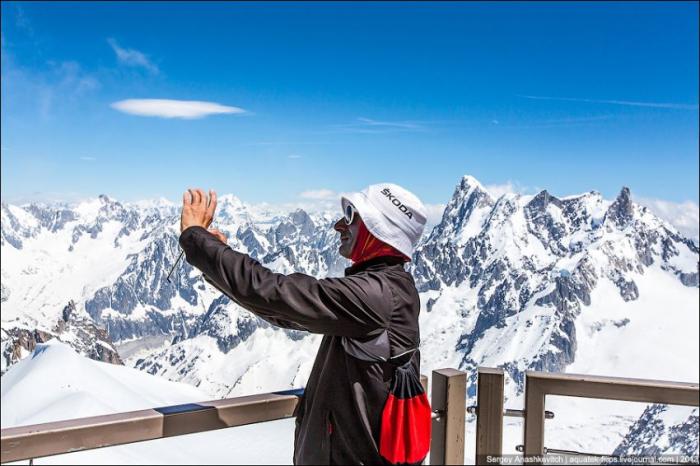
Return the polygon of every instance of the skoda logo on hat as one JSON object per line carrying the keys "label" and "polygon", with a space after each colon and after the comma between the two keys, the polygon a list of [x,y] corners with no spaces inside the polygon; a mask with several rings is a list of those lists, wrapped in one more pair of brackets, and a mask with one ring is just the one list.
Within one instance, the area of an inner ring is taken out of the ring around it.
{"label": "skoda logo on hat", "polygon": [[413,217],[413,213],[397,198],[391,192],[389,188],[385,188],[380,192],[384,195],[389,199],[391,203],[397,207],[403,213],[410,219],[414,218]]}

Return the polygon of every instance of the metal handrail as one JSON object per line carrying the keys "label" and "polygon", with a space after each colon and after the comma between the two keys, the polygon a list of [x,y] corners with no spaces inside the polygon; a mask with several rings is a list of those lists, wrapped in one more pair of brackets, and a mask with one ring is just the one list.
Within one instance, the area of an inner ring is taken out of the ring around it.
{"label": "metal handrail", "polygon": [[700,406],[700,386],[696,383],[677,382],[574,374],[545,373],[528,371],[526,375],[525,392],[525,416],[523,453],[529,464],[541,464],[541,458],[545,454],[544,437],[544,416],[545,396],[550,395],[570,396],[625,401],[669,404],[673,405]]}
{"label": "metal handrail", "polygon": [[[2,429],[0,436],[0,463],[11,462],[86,450],[133,443],[281,419],[292,417],[304,389],[293,389],[284,391],[170,406],[164,407],[23,426]],[[427,393],[427,376],[421,375],[421,382]]]}
{"label": "metal handrail", "polygon": [[24,426],[2,429],[0,437],[0,462],[4,463],[92,449],[158,439],[292,417],[299,398],[296,394],[279,392],[171,406]]}
{"label": "metal handrail", "polygon": [[640,402],[661,403],[690,406],[699,406],[700,390],[697,383],[691,383],[571,374],[535,372],[527,371],[525,375],[525,410],[503,410],[504,371],[500,369],[486,368],[478,368],[477,405],[466,409],[477,415],[476,436],[476,464],[499,464],[502,454],[503,416],[513,416],[524,417],[525,436],[524,443],[518,450],[524,454],[523,461],[527,464],[540,464],[545,453],[560,453],[586,455],[586,453],[544,447],[544,424],[546,419],[552,418],[555,414],[544,410],[546,395],[556,395]]}

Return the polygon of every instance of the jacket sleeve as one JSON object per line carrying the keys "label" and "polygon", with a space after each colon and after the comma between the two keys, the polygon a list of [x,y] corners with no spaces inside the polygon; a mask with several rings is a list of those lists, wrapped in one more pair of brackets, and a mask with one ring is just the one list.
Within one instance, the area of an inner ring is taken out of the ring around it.
{"label": "jacket sleeve", "polygon": [[[269,317],[271,316],[261,316],[257,314],[257,316],[274,325],[283,328],[303,331],[307,331],[309,330],[298,324],[280,319]],[[232,297],[220,286],[209,277],[203,274],[203,277],[206,282],[210,284],[223,294],[229,296],[230,299]],[[233,299],[238,305],[242,304]]]}
{"label": "jacket sleeve", "polygon": [[297,273],[286,275],[273,272],[245,254],[237,252],[221,242],[202,227],[189,227],[180,235],[180,244],[185,253],[187,262],[201,271],[221,291],[243,307],[272,323],[295,324],[287,328],[304,329],[314,333],[361,338],[381,333],[389,325],[392,299],[391,291],[376,277],[371,274],[365,274],[339,278],[317,279],[308,275]]}

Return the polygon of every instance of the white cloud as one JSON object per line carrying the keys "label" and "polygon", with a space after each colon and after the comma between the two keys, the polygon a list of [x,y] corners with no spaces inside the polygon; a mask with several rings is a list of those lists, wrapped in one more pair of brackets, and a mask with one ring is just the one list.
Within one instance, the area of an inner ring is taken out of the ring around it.
{"label": "white cloud", "polygon": [[302,158],[302,156],[297,154],[292,154],[288,156],[288,158],[293,159],[297,159]]}
{"label": "white cloud", "polygon": [[117,42],[112,37],[107,40],[115,53],[119,62],[124,65],[144,68],[153,74],[157,74],[159,71],[158,67],[150,61],[148,57],[143,53],[134,49],[126,49],[119,46]]}
{"label": "white cloud", "polygon": [[516,191],[515,187],[510,180],[505,183],[501,184],[493,184],[484,186],[488,193],[492,195],[492,197],[497,198],[504,194],[509,193],[515,193]]}
{"label": "white cloud", "polygon": [[339,194],[331,190],[327,189],[320,189],[316,190],[310,190],[304,191],[298,196],[305,199],[320,200],[329,200],[339,198],[340,196]]}
{"label": "white cloud", "polygon": [[489,194],[494,198],[498,198],[507,193],[521,194],[521,195],[531,191],[528,187],[523,186],[516,182],[515,183],[509,180],[504,183],[485,185],[484,187]]}
{"label": "white cloud", "polygon": [[322,188],[320,189],[312,189],[301,192],[297,196],[300,200],[287,203],[275,204],[275,207],[284,211],[289,211],[300,208],[308,212],[323,213],[332,213],[336,212],[339,217],[342,213],[340,203],[341,197],[348,194],[347,192],[338,192],[328,189]]}
{"label": "white cloud", "polygon": [[175,100],[165,99],[128,99],[112,103],[111,107],[122,112],[134,115],[167,118],[196,119],[205,117],[214,114],[237,114],[246,113],[242,108],[227,106],[212,102]]}
{"label": "white cloud", "polygon": [[95,157],[87,156],[82,156],[81,155],[80,160],[87,161],[95,161],[96,159]]}
{"label": "white cloud", "polygon": [[700,231],[699,222],[700,220],[698,204],[691,201],[687,201],[680,203],[671,202],[659,199],[632,196],[634,201],[649,208],[654,214],[667,221],[676,228],[679,232],[685,236],[695,240],[696,243],[700,241]]}
{"label": "white cloud", "polygon": [[424,235],[428,235],[434,226],[440,223],[446,204],[424,204],[426,211],[427,217],[426,226],[424,231]]}

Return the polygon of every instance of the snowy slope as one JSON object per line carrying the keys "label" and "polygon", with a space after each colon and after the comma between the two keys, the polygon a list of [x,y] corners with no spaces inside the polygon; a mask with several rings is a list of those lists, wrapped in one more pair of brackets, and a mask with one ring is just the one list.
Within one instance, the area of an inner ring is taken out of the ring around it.
{"label": "snowy slope", "polygon": [[[97,362],[80,356],[66,345],[54,340],[48,343],[39,345],[32,355],[15,365],[0,379],[2,407],[2,428],[38,423],[137,410],[183,403],[205,401],[209,399],[206,394],[187,384],[170,382],[127,367]],[[33,464],[290,464],[292,454],[293,420],[278,421],[141,443],[36,459]]]}

